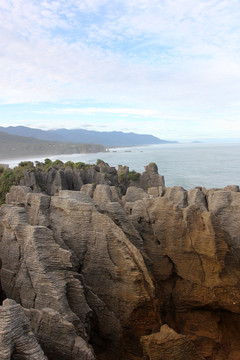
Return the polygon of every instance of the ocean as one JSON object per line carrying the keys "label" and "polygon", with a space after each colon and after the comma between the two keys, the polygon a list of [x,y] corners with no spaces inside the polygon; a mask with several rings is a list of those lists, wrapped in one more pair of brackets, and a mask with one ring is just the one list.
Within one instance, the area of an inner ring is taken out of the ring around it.
{"label": "ocean", "polygon": [[[164,176],[166,186],[181,186],[187,190],[199,185],[208,188],[221,188],[230,185],[240,185],[240,143],[236,144],[217,144],[195,143],[188,144],[186,143],[179,144],[167,144],[109,149],[109,152],[93,154],[75,154],[69,155],[47,156],[40,158],[31,158],[22,160],[41,161],[47,157],[52,160],[59,159],[65,162],[69,160],[76,162],[80,161],[92,164],[96,163],[97,159],[101,159],[106,162],[111,166],[118,167],[118,165],[127,165],[132,170],[140,172],[144,172],[144,166],[152,162],[156,163],[160,174]],[[3,160],[12,167],[16,166],[21,160]]]}

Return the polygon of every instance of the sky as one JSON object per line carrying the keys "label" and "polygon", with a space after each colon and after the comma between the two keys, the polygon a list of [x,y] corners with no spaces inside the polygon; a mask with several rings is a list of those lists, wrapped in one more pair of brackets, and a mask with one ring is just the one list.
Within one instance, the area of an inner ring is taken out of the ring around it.
{"label": "sky", "polygon": [[240,0],[82,0],[0,0],[0,126],[15,126],[20,125],[44,129],[69,128],[81,128],[100,131],[119,131],[151,134],[168,140],[214,138],[240,138]]}

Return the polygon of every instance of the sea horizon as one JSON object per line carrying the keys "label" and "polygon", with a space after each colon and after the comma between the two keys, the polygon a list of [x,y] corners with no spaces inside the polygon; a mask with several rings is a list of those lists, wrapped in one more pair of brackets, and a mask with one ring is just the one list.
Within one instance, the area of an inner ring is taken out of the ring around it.
{"label": "sea horizon", "polygon": [[158,167],[159,174],[163,175],[165,179],[165,183],[167,187],[174,186],[181,186],[187,190],[197,186],[209,188],[222,188],[228,185],[240,185],[240,169],[239,165],[240,151],[240,143],[226,143],[222,144],[218,143],[214,144],[202,143],[179,143],[177,144],[166,144],[126,147],[109,148],[107,152],[76,154],[65,154],[28,157],[17,159],[8,159],[0,160],[1,164],[8,164],[11,169],[16,166],[22,161],[44,161],[47,157],[53,161],[58,159],[64,162],[71,161],[76,162],[80,161],[91,164],[96,163],[97,159],[101,159],[111,166],[118,167],[118,165],[124,165],[128,166],[130,170],[134,170],[141,173],[146,169],[143,168],[151,162],[155,162]]}

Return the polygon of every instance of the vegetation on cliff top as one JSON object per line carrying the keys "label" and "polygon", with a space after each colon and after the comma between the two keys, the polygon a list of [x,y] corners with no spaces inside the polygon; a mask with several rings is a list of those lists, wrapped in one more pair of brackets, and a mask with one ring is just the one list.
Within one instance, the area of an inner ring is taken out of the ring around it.
{"label": "vegetation on cliff top", "polygon": [[17,166],[12,169],[10,168],[5,169],[0,165],[0,207],[5,201],[5,196],[10,190],[11,186],[15,185],[19,185],[21,181],[24,177],[24,171],[28,170],[29,171],[42,170],[47,172],[51,169],[64,169],[68,167],[79,170],[87,170],[92,167],[96,167],[103,160],[98,160],[97,164],[94,165],[86,164],[83,162],[76,162],[68,161],[65,163],[60,160],[51,161],[51,160],[47,158],[42,162],[36,161],[34,167],[34,163],[30,161],[24,161],[20,162]]}
{"label": "vegetation on cliff top", "polygon": [[[60,170],[58,169],[64,170],[68,168],[72,169],[76,169],[78,171],[86,171],[90,169],[93,169],[97,171],[101,171],[105,176],[106,180],[110,179],[110,174],[107,169],[110,166],[102,160],[98,159],[96,164],[87,164],[83,162],[77,162],[75,163],[71,161],[63,162],[57,159],[58,160],[53,161],[47,158],[43,162],[35,161],[35,165],[30,161],[24,161],[20,162],[17,166],[12,169],[10,168],[5,169],[0,166],[0,207],[5,201],[5,196],[10,190],[11,186],[15,185],[19,185],[24,178],[25,171],[35,172],[40,171],[46,173],[53,169]],[[121,186],[126,183],[129,183],[129,181],[137,181],[141,175],[135,171],[129,171],[129,168],[126,166],[122,166],[120,171],[118,169],[118,186]],[[40,189],[44,192],[44,186],[40,187],[39,183]],[[22,185],[25,182],[23,180]]]}
{"label": "vegetation on cliff top", "polygon": [[20,183],[20,181],[24,176],[24,170],[28,169],[29,171],[34,170],[34,165],[31,161],[26,161],[21,163],[13,169],[8,168],[6,169],[0,166],[0,205],[2,205],[5,201],[5,194],[9,192],[12,185],[16,185]]}

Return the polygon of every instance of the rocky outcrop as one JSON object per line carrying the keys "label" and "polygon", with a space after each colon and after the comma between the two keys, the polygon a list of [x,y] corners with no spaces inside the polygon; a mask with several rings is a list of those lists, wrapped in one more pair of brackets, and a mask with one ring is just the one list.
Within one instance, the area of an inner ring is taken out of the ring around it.
{"label": "rocky outcrop", "polygon": [[54,195],[61,190],[70,190],[79,191],[82,186],[90,184],[92,185],[103,184],[116,187],[120,191],[121,195],[125,194],[129,186],[134,186],[146,190],[151,187],[155,186],[164,188],[164,177],[158,174],[158,169],[156,164],[152,163],[145,167],[146,171],[142,174],[132,171],[131,172],[127,166],[119,166],[118,170],[110,166],[102,160],[98,160],[98,165],[85,165],[83,164],[73,168],[69,166],[59,165],[55,164],[47,170],[40,167],[36,167],[30,170],[26,169],[24,172],[24,176],[20,181],[20,185],[30,187],[35,192],[44,192],[49,195]]}
{"label": "rocky outcrop", "polygon": [[22,307],[13,300],[6,299],[0,307],[0,349],[1,353],[0,356],[1,360],[17,359],[34,360],[47,360],[30,327],[30,325]]}
{"label": "rocky outcrop", "polygon": [[203,357],[200,356],[192,342],[185,336],[177,333],[166,325],[163,325],[160,330],[160,332],[152,334],[147,336],[143,336],[141,339],[144,349],[145,354],[149,360],[160,360],[164,359],[171,360],[203,360]]}
{"label": "rocky outcrop", "polygon": [[[159,325],[156,309],[155,289],[141,255],[125,235],[121,228],[114,223],[110,217],[100,213],[90,198],[87,202],[86,194],[61,191],[58,196],[52,197],[50,215],[51,226],[56,242],[65,245],[76,257],[78,272],[82,274],[86,286],[91,289],[92,294],[87,294],[87,300],[98,320],[98,326],[95,330],[99,339],[93,338],[95,342],[106,340],[116,348],[120,345],[116,359],[120,359],[128,355],[129,348],[134,349],[135,355],[141,355],[136,338],[154,328],[157,329]],[[97,187],[92,198],[101,200],[106,198],[105,188],[102,184],[104,197]],[[113,353],[105,354],[105,358],[113,359]],[[145,312],[146,307],[149,311],[146,319]]]}
{"label": "rocky outcrop", "polygon": [[[81,176],[82,184],[79,191],[72,191],[71,185],[55,187],[55,196],[33,192],[30,187],[13,187],[0,211],[0,253],[2,268],[0,273],[2,289],[6,296],[14,299],[24,307],[34,333],[49,359],[123,360],[174,359],[238,360],[240,356],[240,284],[240,194],[238,186],[230,186],[223,189],[207,189],[199,187],[188,191],[180,187],[166,188],[154,164],[150,164],[143,175],[130,174],[129,169],[121,166],[117,172],[102,162],[98,170],[92,169],[92,175]],[[95,175],[95,171],[101,175],[96,184],[91,182]]]}
{"label": "rocky outcrop", "polygon": [[57,193],[61,190],[71,190],[78,191],[85,184],[107,184],[117,186],[118,184],[118,177],[116,169],[101,161],[98,165],[82,165],[82,167],[76,168],[61,165],[54,165],[47,170],[40,167],[36,167],[30,170],[26,169],[24,172],[24,177],[20,180],[20,185],[28,186],[35,192],[44,192],[49,195],[53,195]]}
{"label": "rocky outcrop", "polygon": [[145,166],[145,172],[141,174],[140,179],[140,187],[144,189],[144,190],[148,190],[151,187],[165,187],[164,177],[158,174],[158,168],[156,164],[154,163],[150,163],[149,165]]}
{"label": "rocky outcrop", "polygon": [[[15,299],[19,303],[25,308],[30,309],[39,310],[35,318],[39,325],[33,324],[36,329],[36,336],[41,338],[41,344],[47,356],[51,359],[51,354],[54,354],[54,358],[58,355],[58,359],[72,359],[72,355],[75,350],[75,343],[78,337],[85,345],[85,349],[83,346],[81,356],[87,352],[92,354],[85,359],[94,359],[93,353],[86,342],[89,338],[88,332],[88,328],[91,315],[91,310],[86,302],[84,295],[83,288],[80,280],[76,280],[70,259],[72,253],[59,247],[54,240],[51,230],[44,226],[33,226],[28,223],[28,214],[24,207],[15,206],[15,205],[6,205],[1,208],[2,225],[1,230],[2,240],[0,244],[1,257],[2,261],[1,278],[2,287],[7,297]],[[63,335],[60,343],[58,338],[53,342],[52,336],[56,334],[56,330],[59,337],[63,331]],[[75,313],[73,309],[74,302],[81,302],[81,306]],[[44,327],[44,320],[46,329],[50,324],[56,325],[46,331],[42,332],[42,327]],[[36,194],[36,202],[38,202],[39,194]],[[69,298],[69,293],[73,294],[74,298]],[[37,336],[39,331],[41,335]]]}
{"label": "rocky outcrop", "polygon": [[139,232],[143,238],[144,250],[152,263],[151,270],[155,280],[158,293],[158,297],[161,301],[161,319],[183,335],[189,335],[198,348],[202,356],[208,359],[238,359],[240,352],[240,348],[237,344],[240,316],[239,280],[240,272],[239,239],[240,227],[239,214],[240,206],[238,189],[212,190],[197,188],[188,192],[181,188],[166,189],[165,195],[150,199],[145,197],[140,201],[125,203],[125,209],[132,221],[134,226]]}
{"label": "rocky outcrop", "polygon": [[[112,194],[111,188],[102,185],[102,188],[96,188],[93,197],[99,200],[99,206],[85,192],[60,191],[58,196],[49,197],[45,195],[32,193],[30,188],[15,187],[7,197],[8,204],[1,208],[1,224],[0,228],[1,240],[0,247],[2,262],[1,276],[2,286],[7,296],[13,298],[26,308],[33,329],[49,359],[92,359],[96,358],[113,359],[121,359],[135,353],[135,358],[141,358],[142,352],[139,342],[140,336],[159,328],[160,320],[157,311],[157,302],[154,285],[141,255],[122,230],[111,218],[98,210],[101,204],[106,202],[106,196]],[[93,345],[97,354],[94,353],[89,343]],[[81,344],[76,354],[76,344]]]}

